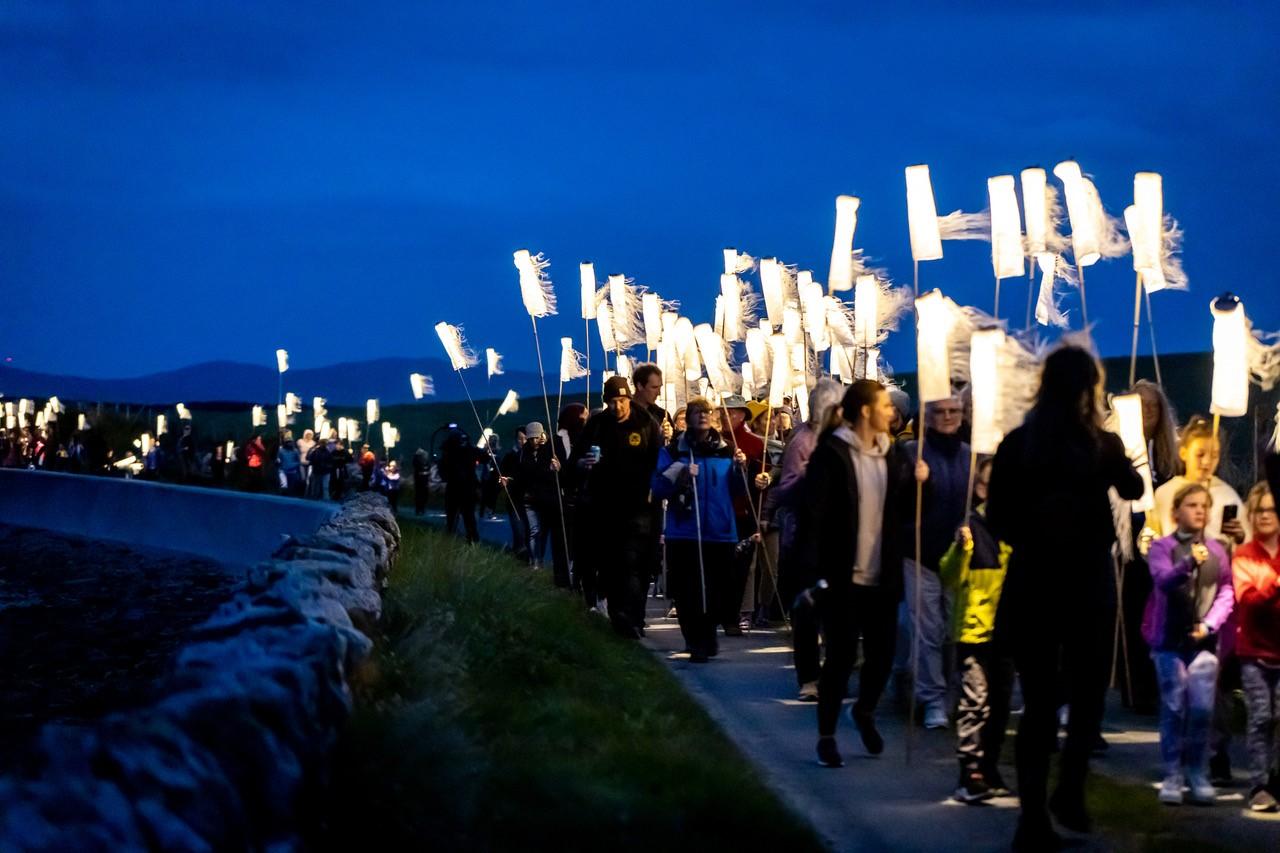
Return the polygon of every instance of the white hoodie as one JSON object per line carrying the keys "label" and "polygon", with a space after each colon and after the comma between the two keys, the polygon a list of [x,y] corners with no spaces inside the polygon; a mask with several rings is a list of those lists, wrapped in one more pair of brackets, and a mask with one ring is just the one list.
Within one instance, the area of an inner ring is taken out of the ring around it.
{"label": "white hoodie", "polygon": [[879,433],[870,447],[864,447],[862,440],[849,426],[845,425],[836,429],[834,435],[848,444],[850,458],[855,472],[858,494],[858,522],[856,563],[852,568],[853,583],[865,586],[877,586],[880,580],[883,525],[888,473],[886,457],[892,443],[888,434]]}

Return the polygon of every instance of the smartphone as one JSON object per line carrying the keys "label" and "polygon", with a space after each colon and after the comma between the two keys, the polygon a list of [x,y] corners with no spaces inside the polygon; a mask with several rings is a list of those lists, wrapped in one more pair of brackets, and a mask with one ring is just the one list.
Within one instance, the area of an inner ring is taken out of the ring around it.
{"label": "smartphone", "polygon": [[1224,526],[1228,522],[1236,519],[1240,505],[1232,503],[1223,506],[1222,522]]}

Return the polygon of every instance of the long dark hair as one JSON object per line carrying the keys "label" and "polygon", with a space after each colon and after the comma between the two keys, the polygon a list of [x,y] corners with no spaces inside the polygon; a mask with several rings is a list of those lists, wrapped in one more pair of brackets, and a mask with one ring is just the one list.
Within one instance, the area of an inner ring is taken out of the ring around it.
{"label": "long dark hair", "polygon": [[1031,431],[1033,454],[1041,458],[1066,458],[1081,462],[1095,458],[1103,426],[1101,407],[1101,390],[1104,377],[1103,368],[1092,353],[1078,346],[1068,345],[1056,350],[1046,358],[1036,399],[1028,420]]}

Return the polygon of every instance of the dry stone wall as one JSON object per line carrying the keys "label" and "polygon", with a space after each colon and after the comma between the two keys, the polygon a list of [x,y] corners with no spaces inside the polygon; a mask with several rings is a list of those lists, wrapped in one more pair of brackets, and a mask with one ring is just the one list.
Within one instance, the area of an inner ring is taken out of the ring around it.
{"label": "dry stone wall", "polygon": [[112,715],[90,728],[45,727],[31,762],[20,773],[0,780],[0,849],[8,851],[63,850],[170,850],[291,849],[296,846],[298,808],[308,789],[323,779],[328,754],[352,704],[346,677],[368,654],[373,646],[367,634],[382,612],[380,590],[399,547],[400,531],[384,497],[364,492],[345,503],[340,512],[310,536],[289,539],[270,559],[251,568],[244,588],[196,630],[175,659],[162,700],[147,709]]}

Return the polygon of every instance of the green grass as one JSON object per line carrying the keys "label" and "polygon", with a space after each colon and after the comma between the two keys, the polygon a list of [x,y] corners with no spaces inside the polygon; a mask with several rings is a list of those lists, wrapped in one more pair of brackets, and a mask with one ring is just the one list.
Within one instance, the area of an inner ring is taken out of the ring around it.
{"label": "green grass", "polygon": [[428,528],[405,524],[403,550],[386,597],[386,615],[374,659],[356,680],[357,711],[339,747],[319,846],[354,849],[417,847],[514,850],[533,848],[639,850],[785,844],[788,850],[821,849],[816,837],[765,788],[750,765],[649,651],[614,637],[603,621],[587,616],[575,600],[506,556],[485,547],[469,547]]}

